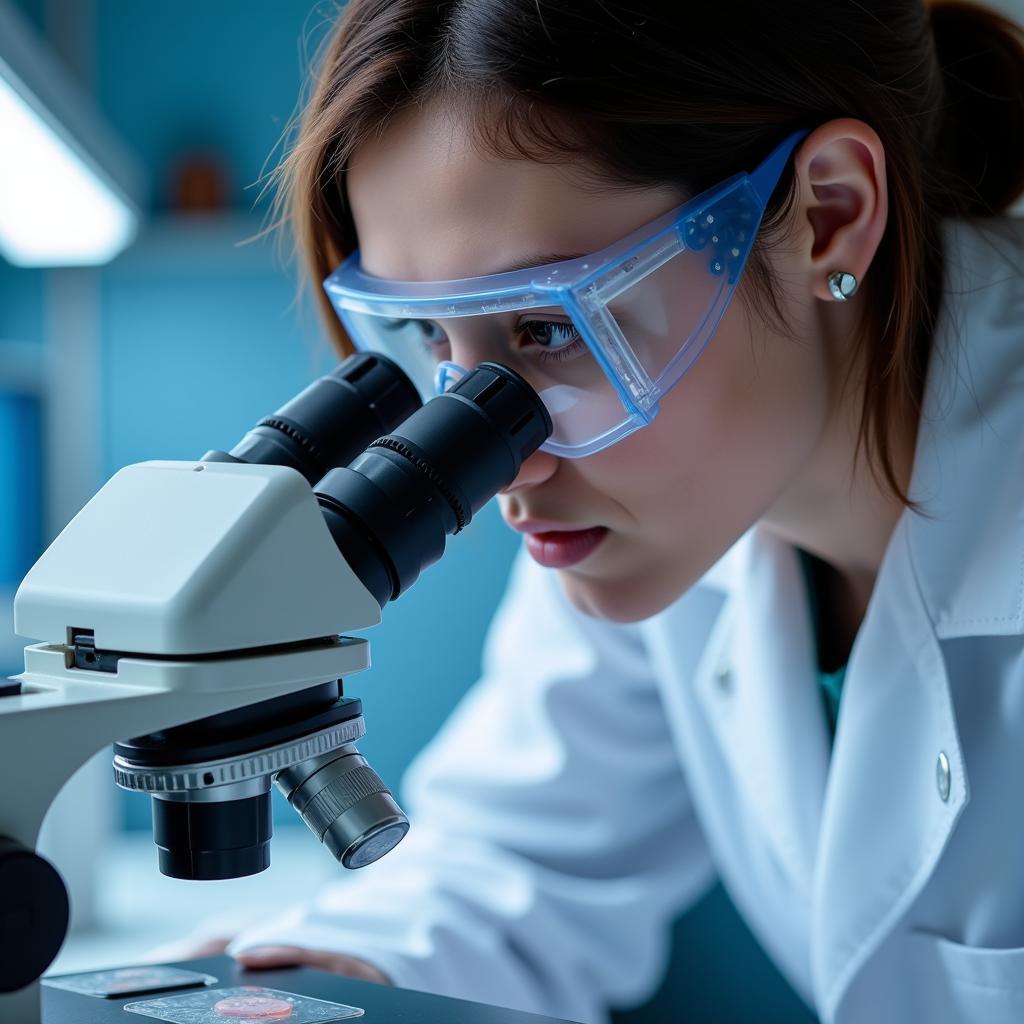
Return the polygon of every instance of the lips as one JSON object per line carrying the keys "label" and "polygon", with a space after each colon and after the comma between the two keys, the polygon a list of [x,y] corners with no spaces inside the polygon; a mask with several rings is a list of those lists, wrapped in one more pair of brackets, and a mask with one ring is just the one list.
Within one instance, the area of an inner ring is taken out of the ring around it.
{"label": "lips", "polygon": [[537,532],[527,532],[525,543],[530,554],[541,565],[551,568],[566,568],[580,562],[591,554],[601,543],[609,531],[606,527],[594,527],[581,530],[552,530]]}

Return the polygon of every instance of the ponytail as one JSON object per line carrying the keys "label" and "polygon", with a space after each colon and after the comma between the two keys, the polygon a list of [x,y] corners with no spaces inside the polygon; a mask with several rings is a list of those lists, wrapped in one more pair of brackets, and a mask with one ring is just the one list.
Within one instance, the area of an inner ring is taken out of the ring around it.
{"label": "ponytail", "polygon": [[958,0],[943,0],[928,5],[944,93],[943,114],[933,148],[937,171],[943,179],[947,215],[984,216],[1002,213],[1024,192],[1024,29],[991,9]]}

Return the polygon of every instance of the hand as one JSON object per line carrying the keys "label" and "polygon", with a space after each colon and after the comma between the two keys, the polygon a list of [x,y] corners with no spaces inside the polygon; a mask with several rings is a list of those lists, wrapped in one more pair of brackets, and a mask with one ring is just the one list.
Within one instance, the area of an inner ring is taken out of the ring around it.
{"label": "hand", "polygon": [[258,947],[235,954],[235,959],[247,969],[265,969],[295,966],[308,966],[324,971],[381,984],[393,985],[390,978],[368,963],[357,958],[343,954],[291,946]]}

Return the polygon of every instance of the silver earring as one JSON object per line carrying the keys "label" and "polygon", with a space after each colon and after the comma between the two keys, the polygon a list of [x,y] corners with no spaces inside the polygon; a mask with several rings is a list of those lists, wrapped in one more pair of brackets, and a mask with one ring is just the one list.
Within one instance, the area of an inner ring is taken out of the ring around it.
{"label": "silver earring", "polygon": [[855,276],[846,272],[837,271],[828,275],[827,282],[830,292],[836,301],[844,302],[855,293],[858,287],[858,282]]}

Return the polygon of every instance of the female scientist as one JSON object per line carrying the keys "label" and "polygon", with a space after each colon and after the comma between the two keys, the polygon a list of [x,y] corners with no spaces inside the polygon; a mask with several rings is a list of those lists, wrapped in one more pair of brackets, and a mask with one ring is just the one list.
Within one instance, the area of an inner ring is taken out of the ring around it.
{"label": "female scientist", "polygon": [[373,348],[392,354],[430,395],[485,359],[508,364],[535,385],[551,411],[555,433],[500,496],[501,513],[525,544],[487,642],[483,675],[408,773],[403,793],[415,827],[402,847],[281,919],[237,935],[227,949],[249,965],[305,962],[362,977],[589,1022],[652,993],[664,968],[669,922],[718,878],[779,970],[826,1024],[1021,1020],[1024,1010],[1024,223],[1004,215],[1024,185],[1024,56],[1019,29],[984,8],[908,0],[755,0],[678,4],[513,0],[350,0],[334,33],[283,176],[300,247],[331,308],[340,349]]}

